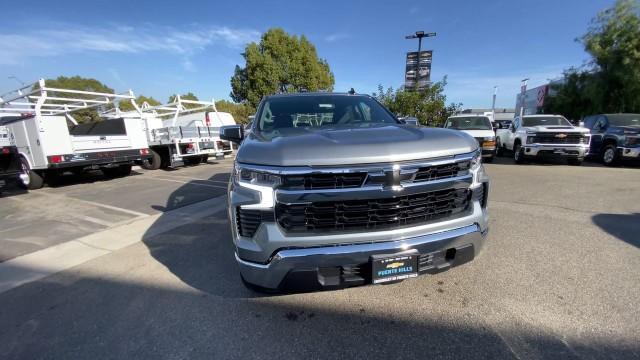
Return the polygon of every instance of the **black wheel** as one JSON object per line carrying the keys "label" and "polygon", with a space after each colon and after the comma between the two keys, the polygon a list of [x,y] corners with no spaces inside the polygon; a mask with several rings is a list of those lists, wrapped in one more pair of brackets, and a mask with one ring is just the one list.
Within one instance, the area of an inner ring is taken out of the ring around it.
{"label": "black wheel", "polygon": [[208,161],[209,155],[202,155],[201,160],[202,163],[207,163]]}
{"label": "black wheel", "polygon": [[619,157],[617,149],[615,145],[611,144],[605,146],[602,153],[602,160],[605,165],[610,166],[617,166],[619,162]]}
{"label": "black wheel", "polygon": [[502,157],[504,154],[504,148],[503,148],[499,138],[498,138],[496,142],[496,156],[498,157]]}
{"label": "black wheel", "polygon": [[115,178],[127,176],[131,173],[132,167],[132,165],[121,165],[117,167],[107,168],[103,168],[101,169],[106,178]]}
{"label": "black wheel", "polygon": [[574,166],[578,166],[582,165],[584,159],[582,158],[569,158],[568,160],[567,158],[567,163],[570,165]]}
{"label": "black wheel", "polygon": [[185,157],[184,156],[183,161],[186,166],[192,166],[201,163],[201,157],[197,156],[191,156],[189,157]]}
{"label": "black wheel", "polygon": [[579,166],[582,165],[583,161],[583,159],[581,158],[570,158],[566,160],[569,165],[575,166]]}
{"label": "black wheel", "polygon": [[22,188],[30,190],[34,190],[42,188],[44,184],[44,178],[40,173],[30,169],[29,163],[23,158],[21,158],[21,171],[19,184]]}
{"label": "black wheel", "polygon": [[45,177],[46,183],[50,186],[55,186],[60,185],[62,180],[61,179],[63,175],[63,171],[55,169],[50,169],[52,170],[47,170],[45,173]]}
{"label": "black wheel", "polygon": [[519,142],[514,145],[514,151],[513,149],[514,155],[514,159],[515,163],[519,164],[523,164],[525,159],[524,150]]}
{"label": "black wheel", "polygon": [[162,164],[162,158],[159,153],[158,153],[152,149],[150,149],[151,158],[149,158],[142,160],[141,166],[143,169],[150,170],[156,170],[160,168]]}
{"label": "black wheel", "polygon": [[132,169],[132,165],[128,164],[129,165],[120,165],[118,168],[118,176],[122,177],[129,176],[131,173]]}

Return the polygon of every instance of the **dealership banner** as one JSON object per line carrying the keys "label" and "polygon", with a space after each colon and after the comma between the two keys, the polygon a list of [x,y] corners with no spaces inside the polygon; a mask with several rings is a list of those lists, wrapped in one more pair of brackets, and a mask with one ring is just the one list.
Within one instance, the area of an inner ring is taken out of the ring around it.
{"label": "dealership banner", "polygon": [[405,81],[405,88],[410,89],[423,89],[431,82],[430,80],[432,59],[432,50],[420,51],[419,65],[418,62],[418,52],[408,52],[406,56]]}

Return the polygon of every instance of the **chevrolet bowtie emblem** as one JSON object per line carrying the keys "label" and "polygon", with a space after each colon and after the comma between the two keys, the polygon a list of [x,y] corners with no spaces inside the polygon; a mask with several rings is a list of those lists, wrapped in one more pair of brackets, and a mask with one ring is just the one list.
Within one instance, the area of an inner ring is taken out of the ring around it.
{"label": "chevrolet bowtie emblem", "polygon": [[392,170],[385,173],[386,177],[385,186],[387,187],[396,188],[400,188],[401,186],[401,178],[400,169],[398,165],[394,166]]}
{"label": "chevrolet bowtie emblem", "polygon": [[555,135],[556,138],[565,138],[568,136],[565,134],[561,134],[563,133]]}

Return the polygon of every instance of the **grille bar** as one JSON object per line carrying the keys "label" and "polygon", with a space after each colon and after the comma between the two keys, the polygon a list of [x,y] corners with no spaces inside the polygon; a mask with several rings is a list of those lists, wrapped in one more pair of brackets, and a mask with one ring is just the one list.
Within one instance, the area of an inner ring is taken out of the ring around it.
{"label": "grille bar", "polygon": [[533,143],[538,143],[561,144],[576,144],[587,143],[587,138],[581,134],[575,134],[553,133],[537,133],[532,140]]}
{"label": "grille bar", "polygon": [[469,206],[471,195],[469,189],[448,189],[424,193],[379,199],[365,200],[325,201],[306,204],[276,204],[276,218],[278,222],[286,231],[297,232],[311,231],[368,230],[415,225],[450,216],[465,211]]}

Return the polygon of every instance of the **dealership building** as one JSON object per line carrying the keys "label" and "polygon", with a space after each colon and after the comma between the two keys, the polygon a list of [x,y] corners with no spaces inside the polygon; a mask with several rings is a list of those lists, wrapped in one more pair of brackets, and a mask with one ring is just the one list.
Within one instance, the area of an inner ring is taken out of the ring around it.
{"label": "dealership building", "polygon": [[519,115],[521,107],[524,107],[524,115],[540,114],[544,113],[544,109],[545,101],[554,96],[556,92],[553,88],[553,84],[561,84],[562,79],[558,80],[554,80],[546,84],[526,90],[525,94],[519,93],[517,94],[516,99],[515,113]]}

